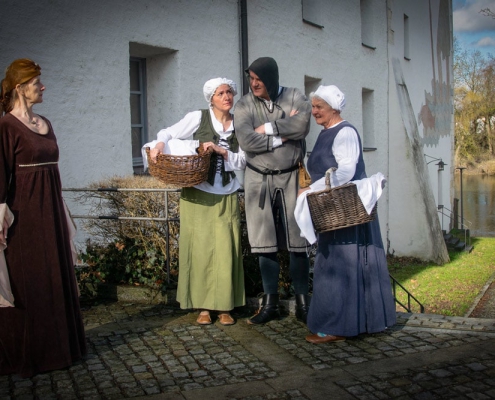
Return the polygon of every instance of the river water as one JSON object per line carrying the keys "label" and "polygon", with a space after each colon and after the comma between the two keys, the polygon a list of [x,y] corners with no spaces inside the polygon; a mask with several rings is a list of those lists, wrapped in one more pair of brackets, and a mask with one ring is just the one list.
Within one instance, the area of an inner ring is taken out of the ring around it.
{"label": "river water", "polygon": [[[495,237],[495,176],[479,175],[471,175],[463,174],[462,179],[462,196],[463,204],[462,209],[465,222],[471,233],[471,236],[484,237]],[[455,179],[455,197],[461,201],[461,193],[460,174],[456,172]],[[461,213],[461,204],[459,201],[459,216]]]}

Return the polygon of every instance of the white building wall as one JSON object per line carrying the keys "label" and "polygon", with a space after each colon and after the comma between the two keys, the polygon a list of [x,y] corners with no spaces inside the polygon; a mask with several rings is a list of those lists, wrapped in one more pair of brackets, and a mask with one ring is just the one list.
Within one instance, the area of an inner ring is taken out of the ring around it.
{"label": "white building wall", "polygon": [[[43,103],[34,109],[52,121],[60,146],[60,168],[64,187],[83,187],[108,176],[132,174],[131,139],[129,93],[129,56],[147,58],[147,103],[149,136],[152,140],[159,129],[171,125],[189,111],[206,107],[201,87],[211,77],[225,76],[237,81],[241,90],[240,24],[238,0],[84,0],[0,0],[0,8],[4,17],[0,31],[0,70],[4,70],[12,60],[22,57],[32,58],[42,66],[42,81],[47,87]],[[401,21],[404,13],[410,13],[412,61],[400,60],[410,91],[415,115],[419,114],[427,93],[432,93],[432,67],[427,15],[429,1],[341,0],[247,0],[249,63],[261,56],[273,56],[279,64],[281,85],[300,87],[308,94],[322,84],[336,84],[346,94],[347,104],[342,116],[357,127],[366,150],[364,156],[368,175],[381,171],[390,180],[379,203],[379,216],[384,240],[396,254],[420,256],[426,243],[422,240],[424,226],[416,214],[421,214],[421,208],[411,207],[419,190],[410,179],[412,166],[406,162],[409,152],[390,70],[391,59],[401,55]],[[452,136],[446,135],[426,145],[424,153],[441,158],[448,164],[444,179],[444,202],[448,205],[450,185],[449,173]],[[308,142],[310,152],[321,128],[313,122]],[[432,188],[436,182],[435,166],[430,164]],[[434,16],[441,0],[431,0]],[[303,16],[319,26],[303,22]]]}
{"label": "white building wall", "polygon": [[[419,2],[412,2],[405,0],[389,0],[389,58],[390,62],[389,77],[390,130],[389,135],[390,157],[389,208],[390,212],[389,225],[389,252],[402,256],[406,255],[429,259],[438,249],[434,248],[429,233],[431,227],[426,218],[425,194],[421,191],[413,158],[411,143],[406,131],[404,119],[408,111],[400,108],[393,66],[395,60],[404,79],[412,106],[413,122],[417,127],[425,162],[429,171],[430,187],[437,207],[440,199],[446,208],[444,212],[448,215],[451,208],[452,147],[453,143],[452,71],[451,8],[450,1],[438,0]],[[405,58],[405,15],[409,22],[409,54]],[[439,159],[447,164],[441,178],[441,183],[439,191],[438,165]],[[438,214],[441,228],[449,230],[449,218]]]}

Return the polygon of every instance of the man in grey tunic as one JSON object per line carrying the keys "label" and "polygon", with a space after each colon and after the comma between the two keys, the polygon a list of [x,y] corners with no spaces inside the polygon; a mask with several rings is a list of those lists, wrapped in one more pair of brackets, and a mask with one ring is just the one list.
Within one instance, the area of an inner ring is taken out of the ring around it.
{"label": "man in grey tunic", "polygon": [[296,317],[305,323],[309,306],[308,290],[309,282],[309,261],[306,251],[308,244],[300,235],[300,230],[295,221],[294,212],[298,188],[298,163],[304,158],[305,138],[309,132],[311,112],[311,105],[305,95],[298,89],[279,86],[278,66],[275,60],[269,57],[263,57],[254,61],[245,72],[249,75],[251,92],[242,97],[234,108],[234,125],[240,146],[246,153],[247,167],[245,173],[245,205],[249,240],[253,253],[259,253],[259,260],[264,292],[261,306],[256,315],[247,321],[251,324],[261,324],[280,317],[279,306],[278,284],[280,268],[277,257],[278,250],[287,249],[290,254],[290,272],[296,296]]}

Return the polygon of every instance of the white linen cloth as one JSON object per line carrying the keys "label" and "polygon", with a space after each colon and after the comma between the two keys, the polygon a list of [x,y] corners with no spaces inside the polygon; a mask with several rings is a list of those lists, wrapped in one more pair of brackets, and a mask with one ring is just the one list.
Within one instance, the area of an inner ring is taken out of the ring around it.
{"label": "white linen cloth", "polygon": [[[7,247],[7,244],[0,243],[0,307],[14,307],[14,297],[12,293],[4,252]],[[2,203],[4,204],[0,204],[0,222],[6,221],[9,227],[11,226],[14,220],[14,216],[8,207],[6,203]],[[2,224],[0,224],[0,230],[2,230]]]}
{"label": "white linen cloth", "polygon": [[[296,221],[301,231],[301,236],[305,238],[310,244],[314,244],[317,240],[312,221],[307,198],[307,194],[326,189],[325,180],[325,176],[310,186],[310,189],[304,192],[297,198],[296,207],[294,213]],[[370,215],[377,201],[381,196],[386,180],[383,174],[379,172],[370,177],[360,180],[350,181],[356,185],[358,194],[368,214]],[[330,175],[335,174],[333,170]]]}
{"label": "white linen cloth", "polygon": [[[172,139],[165,143],[164,154],[182,156],[195,155],[197,154],[196,150],[199,146],[199,140],[190,140]],[[148,167],[148,161],[147,163],[145,148],[148,147],[151,149],[153,149],[159,141],[155,140],[144,145],[142,149],[143,158],[145,169],[149,168]]]}
{"label": "white linen cloth", "polygon": [[[172,140],[177,139],[181,141],[194,142],[198,142],[194,149],[198,147],[199,142],[192,140],[193,135],[200,126],[202,112],[200,110],[187,113],[178,123],[167,128],[160,130],[157,135],[157,140],[145,144],[142,149],[143,160],[145,171],[148,167],[145,149],[147,147],[154,148],[159,141],[165,143],[165,151],[169,147],[170,154],[179,155],[188,155],[186,154],[177,154],[173,151],[187,151],[189,144],[187,143],[180,145],[175,141],[169,144]],[[214,185],[211,185],[207,182],[203,182],[194,187],[209,193],[226,195],[233,193],[241,187],[239,180],[235,178],[225,186],[223,186],[221,174],[216,173]],[[234,153],[228,150],[228,158],[224,163],[225,171],[235,171],[244,170],[246,165],[245,153],[240,147],[238,153]],[[232,122],[228,129],[224,131],[222,123],[216,119],[211,108],[209,109],[213,127],[223,140],[229,138],[233,133],[234,127]]]}

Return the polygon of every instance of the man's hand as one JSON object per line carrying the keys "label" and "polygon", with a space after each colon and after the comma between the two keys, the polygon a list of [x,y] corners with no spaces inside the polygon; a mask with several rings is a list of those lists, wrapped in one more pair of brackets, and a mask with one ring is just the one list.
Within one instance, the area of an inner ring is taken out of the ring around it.
{"label": "man's hand", "polygon": [[[261,125],[255,129],[255,133],[256,132],[260,134],[265,134],[265,127],[263,123],[262,125]],[[290,117],[291,117],[298,114],[298,110],[293,109],[290,113]],[[281,137],[283,143],[289,140],[288,138]]]}
{"label": "man's hand", "polygon": [[260,134],[265,134],[265,127],[263,123],[262,125],[261,125],[255,129],[255,133],[256,132]]}

